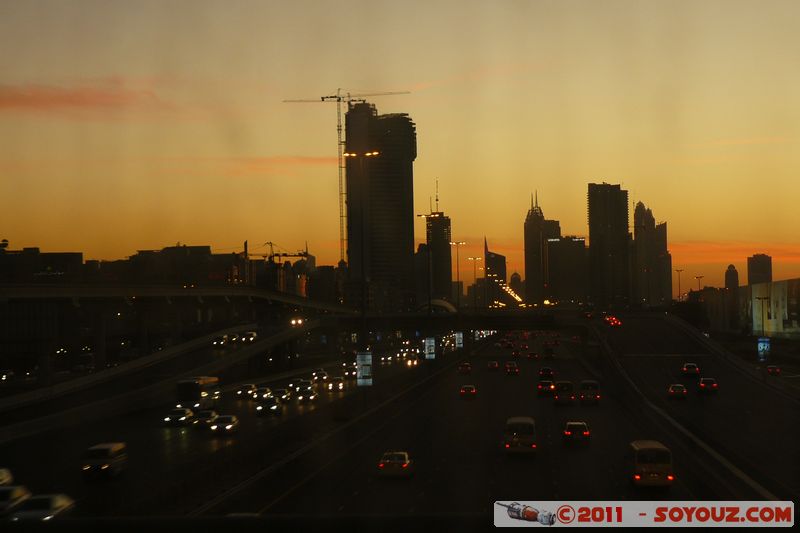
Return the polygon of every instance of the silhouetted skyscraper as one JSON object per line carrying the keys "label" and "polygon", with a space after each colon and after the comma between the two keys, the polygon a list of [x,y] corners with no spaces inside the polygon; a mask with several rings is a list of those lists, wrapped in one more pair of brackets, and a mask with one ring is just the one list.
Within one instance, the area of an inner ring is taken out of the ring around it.
{"label": "silhouetted skyscraper", "polygon": [[413,162],[416,157],[416,140],[415,125],[407,114],[378,115],[374,105],[366,103],[351,103],[346,114],[346,153],[351,154],[346,158],[347,226],[347,252],[349,267],[348,299],[351,304],[359,305],[361,300],[361,281],[366,278],[368,307],[390,311],[406,309],[412,304],[414,289],[414,221],[413,198]]}
{"label": "silhouetted skyscraper", "polygon": [[485,300],[487,305],[491,305],[494,301],[501,299],[501,290],[498,282],[505,283],[507,279],[506,260],[505,256],[489,251],[487,241],[485,237],[484,242],[485,273],[484,282]]}
{"label": "silhouetted skyscraper", "polygon": [[751,285],[759,283],[772,282],[772,260],[771,256],[764,254],[756,254],[747,258],[748,278],[748,285]]}
{"label": "silhouetted skyscraper", "polygon": [[569,302],[585,302],[587,294],[587,275],[588,271],[587,264],[587,252],[584,238],[567,236],[558,238],[552,238],[547,241],[547,253],[549,277],[549,291],[548,298],[564,303]]}
{"label": "silhouetted skyscraper", "polygon": [[542,209],[538,206],[538,193],[535,198],[531,198],[531,207],[528,211],[524,225],[525,285],[526,292],[525,297],[528,303],[535,303],[540,304],[549,294],[546,289],[548,282],[547,239],[560,237],[560,226],[557,220],[545,220]]}
{"label": "silhouetted skyscraper", "polygon": [[739,286],[739,281],[738,272],[733,264],[729,264],[727,268],[725,275],[725,288],[733,291],[737,291]]}
{"label": "silhouetted skyscraper", "polygon": [[634,209],[634,237],[632,249],[632,276],[633,302],[649,306],[666,305],[670,303],[672,291],[671,258],[667,248],[667,223],[656,224],[652,211],[639,201]]}
{"label": "silhouetted skyscraper", "polygon": [[437,211],[426,215],[426,232],[427,242],[431,255],[432,281],[432,297],[450,300],[452,293],[452,265],[450,240],[451,242],[451,220],[442,212]]}
{"label": "silhouetted skyscraper", "polygon": [[602,306],[627,303],[630,289],[629,262],[628,205],[628,191],[621,189],[620,185],[589,183],[588,189],[589,246],[589,259],[591,294],[595,304]]}

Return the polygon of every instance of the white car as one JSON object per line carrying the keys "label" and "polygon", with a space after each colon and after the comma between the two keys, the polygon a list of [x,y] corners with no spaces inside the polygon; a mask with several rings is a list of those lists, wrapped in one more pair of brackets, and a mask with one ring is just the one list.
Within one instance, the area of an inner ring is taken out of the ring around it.
{"label": "white car", "polygon": [[75,505],[74,500],[65,494],[49,494],[33,496],[29,498],[19,505],[10,517],[11,521],[30,520],[39,520],[46,521],[54,518],[63,516],[71,512]]}
{"label": "white car", "polygon": [[27,487],[21,485],[13,486],[0,486],[0,516],[8,514],[19,508],[17,507],[32,496]]}

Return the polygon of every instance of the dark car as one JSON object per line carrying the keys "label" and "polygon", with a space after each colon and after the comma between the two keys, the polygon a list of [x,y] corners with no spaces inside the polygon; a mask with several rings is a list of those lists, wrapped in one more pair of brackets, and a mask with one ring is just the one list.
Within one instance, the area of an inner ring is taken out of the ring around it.
{"label": "dark car", "polygon": [[590,436],[590,431],[587,423],[583,421],[568,421],[563,432],[562,439],[565,444],[580,443],[585,444],[589,442]]}
{"label": "dark car", "polygon": [[519,368],[516,362],[512,361],[509,361],[505,363],[505,371],[507,375],[518,375],[519,373]]}
{"label": "dark car", "polygon": [[476,397],[477,393],[477,389],[475,385],[463,385],[460,389],[460,397],[467,399],[472,399]]}
{"label": "dark car", "polygon": [[283,405],[274,397],[268,397],[259,402],[256,408],[256,414],[262,416],[279,416],[283,414]]}
{"label": "dark car", "polygon": [[579,388],[579,399],[582,404],[598,404],[601,397],[599,389],[599,383],[594,380],[581,380]]}
{"label": "dark car", "polygon": [[766,368],[768,374],[770,375],[774,375],[776,376],[781,374],[781,369],[779,366],[775,365],[768,365]]}
{"label": "dark car", "polygon": [[710,394],[718,392],[718,384],[715,378],[707,377],[701,377],[698,386],[698,392],[703,393]]}
{"label": "dark car", "polygon": [[555,390],[555,384],[550,380],[540,380],[537,385],[537,396],[543,396],[552,395]]}
{"label": "dark car", "polygon": [[554,381],[556,373],[552,368],[548,367],[542,367],[539,371],[539,380],[547,380]]}
{"label": "dark car", "polygon": [[488,370],[497,370],[499,369],[499,365],[498,361],[494,361],[494,360],[488,362],[487,367]]}
{"label": "dark car", "polygon": [[461,374],[471,374],[472,367],[470,363],[466,362],[463,362],[458,365],[458,372]]}
{"label": "dark car", "polygon": [[671,399],[686,399],[688,392],[687,388],[682,384],[671,384],[668,389],[668,397]]}
{"label": "dark car", "polygon": [[681,374],[684,376],[699,377],[700,371],[699,367],[696,363],[688,362],[683,364],[681,368]]}

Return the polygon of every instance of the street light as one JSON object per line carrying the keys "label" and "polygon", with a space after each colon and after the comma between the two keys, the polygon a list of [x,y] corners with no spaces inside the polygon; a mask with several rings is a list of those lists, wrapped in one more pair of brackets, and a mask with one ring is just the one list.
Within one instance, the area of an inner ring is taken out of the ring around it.
{"label": "street light", "polygon": [[481,261],[483,257],[468,257],[467,260],[473,261],[474,279],[473,294],[474,306],[474,310],[477,314],[477,261]]}
{"label": "street light", "polygon": [[460,281],[459,256],[459,247],[468,243],[461,241],[457,241],[455,242],[450,242],[450,246],[456,246],[457,258],[456,267],[457,265],[457,286],[458,290],[457,299],[457,309],[461,310],[460,309],[460,298],[461,294]]}
{"label": "street light", "polygon": [[697,279],[698,285],[698,293],[699,293],[701,289],[700,288],[700,280],[705,277],[702,275],[698,276],[695,276],[696,281]]}
{"label": "street light", "polygon": [[683,269],[674,269],[676,270],[674,271],[678,273],[678,301],[682,300],[681,299],[681,273],[685,270]]}

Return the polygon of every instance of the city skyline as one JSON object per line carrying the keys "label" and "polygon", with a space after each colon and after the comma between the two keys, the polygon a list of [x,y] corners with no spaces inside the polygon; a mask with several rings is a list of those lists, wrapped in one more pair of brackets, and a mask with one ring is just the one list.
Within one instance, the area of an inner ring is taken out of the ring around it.
{"label": "city skyline", "polygon": [[[335,105],[291,106],[282,99],[318,97],[344,87],[354,91],[409,90],[412,94],[374,98],[382,113],[407,112],[416,120],[421,150],[415,165],[414,210],[425,210],[437,177],[454,239],[468,242],[461,254],[462,280],[471,282],[469,255],[479,255],[484,234],[508,260],[508,273],[524,274],[523,237],[519,222],[535,189],[541,194],[549,216],[561,221],[563,235],[588,236],[584,187],[591,182],[619,183],[630,192],[629,204],[642,201],[669,224],[673,268],[685,268],[684,278],[702,274],[707,285],[722,286],[728,263],[745,273],[747,257],[763,252],[773,257],[773,279],[800,278],[800,251],[791,199],[798,197],[798,78],[790,53],[800,44],[791,23],[799,8],[790,2],[661,4],[622,2],[618,11],[591,4],[506,3],[494,8],[477,3],[424,6],[422,19],[405,9],[349,3],[364,21],[360,28],[376,45],[368,50],[348,34],[348,25],[328,25],[323,10],[235,3],[233,9],[193,2],[193,10],[148,3],[136,8],[92,2],[72,4],[48,3],[0,7],[3,45],[18,52],[3,61],[4,80],[0,86],[0,132],[7,141],[0,148],[0,193],[5,199],[2,236],[15,248],[34,246],[50,251],[83,251],[88,259],[115,259],[181,242],[229,249],[248,239],[256,252],[268,240],[294,251],[308,243],[322,265],[338,262]],[[292,27],[316,27],[325,39],[342,41],[328,50],[302,43]],[[424,220],[415,220],[415,247],[425,241]],[[463,20],[455,29],[444,24],[455,7]]]}

